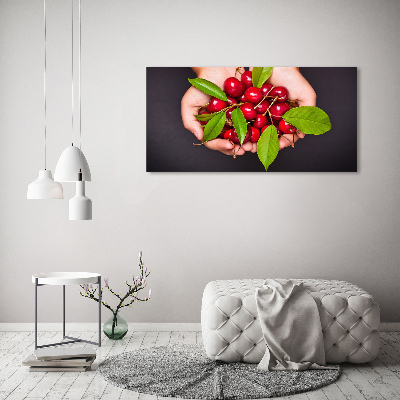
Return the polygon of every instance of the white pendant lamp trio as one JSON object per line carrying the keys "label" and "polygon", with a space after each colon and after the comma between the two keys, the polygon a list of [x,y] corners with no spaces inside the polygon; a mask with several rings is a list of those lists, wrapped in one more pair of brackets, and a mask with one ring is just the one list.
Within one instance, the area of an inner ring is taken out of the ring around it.
{"label": "white pendant lamp trio", "polygon": [[[81,144],[79,148],[72,144],[64,150],[59,159],[54,174],[55,182],[52,177],[51,171],[46,168],[46,141],[47,137],[46,126],[47,109],[46,108],[46,75],[47,47],[46,0],[44,0],[44,37],[45,41],[44,60],[44,135],[45,146],[44,157],[44,170],[39,170],[39,177],[28,186],[27,199],[63,199],[63,188],[59,182],[76,182],[76,195],[69,202],[69,220],[92,220],[92,201],[85,196],[85,181],[91,181],[91,173],[86,159],[81,150]],[[81,90],[80,86],[81,78],[81,0],[79,0],[79,57],[78,61],[79,69],[78,80],[79,102],[79,131],[81,140]],[[73,56],[74,52],[73,47],[73,18],[74,14],[73,9],[73,4],[74,0],[72,0],[72,133],[74,128],[74,101],[74,61]]]}

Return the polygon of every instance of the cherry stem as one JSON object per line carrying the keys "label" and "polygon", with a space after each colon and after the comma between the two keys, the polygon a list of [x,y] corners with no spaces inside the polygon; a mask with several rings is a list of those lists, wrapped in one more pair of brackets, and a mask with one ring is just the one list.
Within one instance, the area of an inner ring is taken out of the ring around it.
{"label": "cherry stem", "polygon": [[266,111],[268,112],[271,123],[272,124],[274,123],[271,121],[273,121],[271,113],[270,114],[269,110]]}
{"label": "cherry stem", "polygon": [[243,68],[241,67],[237,67],[235,71],[235,75],[234,75],[236,79],[236,75],[238,71],[240,75],[241,74],[242,76],[242,72],[240,72],[240,68]]}
{"label": "cherry stem", "polygon": [[271,124],[272,122],[272,117],[270,111],[269,111],[272,105],[277,101],[278,97],[277,95],[272,102],[266,111],[263,115],[265,116],[268,111],[269,116],[270,114],[271,120]]}
{"label": "cherry stem", "polygon": [[271,91],[275,86],[274,85],[262,99],[254,108],[257,108],[268,96]]}
{"label": "cherry stem", "polygon": [[[213,117],[218,114],[222,112],[226,112],[224,111],[228,110],[233,107],[238,107],[244,104],[245,103],[237,103],[239,104],[234,104],[230,105],[227,107],[217,112],[209,114],[207,115],[212,115],[212,117]],[[198,114],[194,114],[194,116],[198,116],[200,114],[196,113]],[[200,107],[199,109],[203,107],[205,106]]]}
{"label": "cherry stem", "polygon": [[[236,145],[229,139],[227,139],[229,142],[230,143],[234,146]],[[236,154],[233,146],[234,153],[233,156],[234,159],[236,159]]]}
{"label": "cherry stem", "polygon": [[237,151],[234,150],[234,153],[233,158],[236,159],[238,151],[240,150],[241,146],[237,149]]}
{"label": "cherry stem", "polygon": [[236,103],[238,104],[233,104],[227,107],[216,113],[216,114],[222,112],[223,112],[231,108],[236,107],[240,107],[238,106],[245,104],[243,103]]}

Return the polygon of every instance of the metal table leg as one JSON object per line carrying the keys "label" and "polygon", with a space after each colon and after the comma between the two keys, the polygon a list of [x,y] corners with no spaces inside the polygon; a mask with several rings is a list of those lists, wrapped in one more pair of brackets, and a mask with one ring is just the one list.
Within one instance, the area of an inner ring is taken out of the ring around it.
{"label": "metal table leg", "polygon": [[38,278],[35,278],[35,351],[38,348],[37,343],[37,294],[38,282]]}
{"label": "metal table leg", "polygon": [[99,300],[99,305],[98,303],[99,311],[99,326],[98,324],[99,335],[98,346],[101,347],[101,305],[102,299],[101,282],[101,276],[99,276],[98,281]]}
{"label": "metal table leg", "polygon": [[63,285],[63,340],[65,337],[65,285]]}

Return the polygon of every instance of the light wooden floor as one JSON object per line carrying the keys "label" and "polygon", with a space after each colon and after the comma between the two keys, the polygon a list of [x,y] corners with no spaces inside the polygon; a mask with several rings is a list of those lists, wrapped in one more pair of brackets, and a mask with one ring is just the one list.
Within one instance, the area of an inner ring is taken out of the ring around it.
{"label": "light wooden floor", "polygon": [[[139,395],[134,392],[118,388],[101,380],[94,371],[82,373],[78,372],[53,372],[49,373],[41,372],[30,373],[27,367],[21,367],[21,361],[28,355],[33,352],[34,332],[0,332],[0,399],[16,400],[29,399],[47,399],[51,400],[64,399],[76,400],[81,399],[91,400],[98,399],[112,400],[121,399],[157,400],[157,396]],[[381,332],[381,351],[378,358],[372,362],[364,365],[342,364],[342,375],[337,382],[322,389],[280,399],[352,400],[375,399],[400,399],[400,332]],[[93,370],[97,369],[98,363],[106,357],[128,351],[173,343],[185,343],[192,344],[201,342],[201,332],[135,332],[120,341],[114,341],[103,339],[102,346],[98,351],[97,361],[93,364]],[[39,338],[39,344],[56,342],[61,340],[61,334],[56,332],[41,332]],[[80,335],[76,332],[69,332],[73,336],[93,340],[97,340],[97,333],[86,333]]]}

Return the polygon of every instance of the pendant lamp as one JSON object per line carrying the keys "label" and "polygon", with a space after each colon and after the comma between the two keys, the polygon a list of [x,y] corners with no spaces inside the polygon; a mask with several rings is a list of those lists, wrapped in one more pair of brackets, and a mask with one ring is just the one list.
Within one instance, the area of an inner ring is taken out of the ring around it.
{"label": "pendant lamp", "polygon": [[47,135],[46,122],[47,118],[46,95],[46,73],[47,51],[47,35],[46,12],[46,0],[43,1],[44,9],[44,40],[45,44],[44,49],[44,145],[44,170],[40,170],[38,178],[28,185],[27,195],[27,199],[63,199],[63,190],[61,184],[53,181],[51,171],[46,169],[46,143]]}
{"label": "pendant lamp", "polygon": [[86,158],[81,150],[77,147],[72,144],[64,150],[59,159],[55,170],[54,179],[60,182],[75,182],[79,180],[80,173],[82,177],[81,181],[91,181],[91,175],[89,167]]}
{"label": "pendant lamp", "polygon": [[51,171],[45,169],[43,170],[39,170],[39,175],[37,179],[28,185],[27,199],[63,199],[63,191],[62,187],[60,183],[54,181],[52,177]]}
{"label": "pendant lamp", "polygon": [[[80,144],[79,148],[72,144],[64,150],[59,159],[56,167],[54,176],[57,181],[66,182],[76,182],[76,194],[69,202],[69,220],[92,220],[92,202],[85,194],[85,181],[91,181],[91,172],[85,156],[81,150],[81,1],[79,0],[79,53],[78,64],[79,68],[78,73],[79,113],[79,128]],[[74,10],[73,6],[74,0],[72,0],[72,135],[74,130],[74,56],[73,58],[74,50],[73,43],[74,31],[73,26]]]}
{"label": "pendant lamp", "polygon": [[85,196],[85,181],[82,181],[82,175],[81,171],[79,175],[81,179],[76,183],[76,195],[69,200],[69,220],[92,220],[92,200]]}

